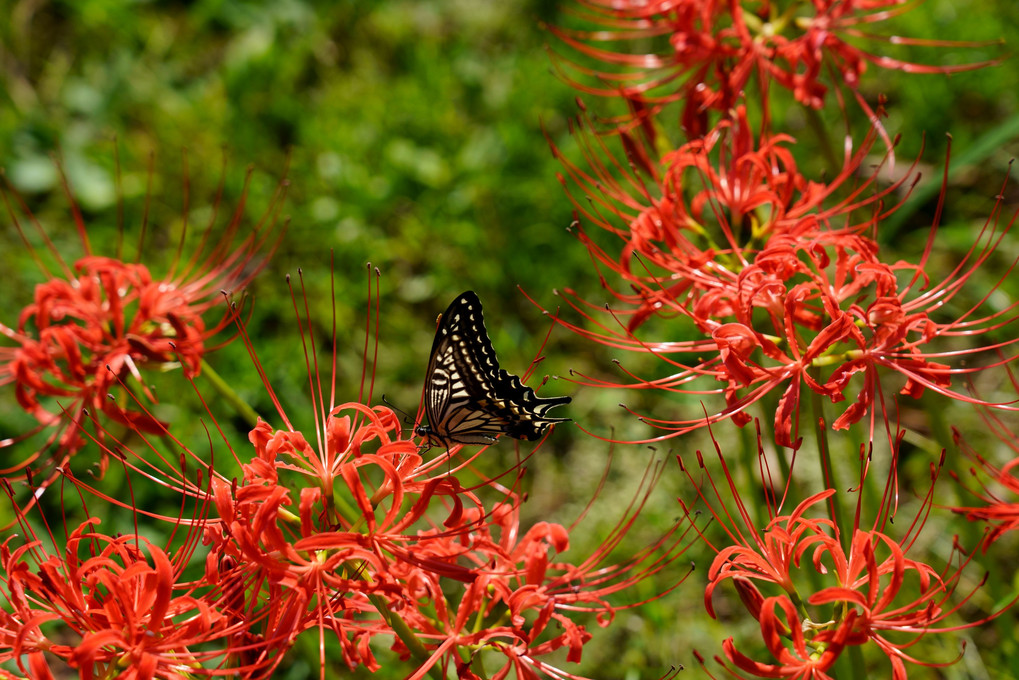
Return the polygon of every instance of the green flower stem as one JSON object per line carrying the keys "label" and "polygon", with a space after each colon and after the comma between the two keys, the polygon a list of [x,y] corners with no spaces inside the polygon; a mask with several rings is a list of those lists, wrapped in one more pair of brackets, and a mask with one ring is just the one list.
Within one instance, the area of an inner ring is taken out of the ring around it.
{"label": "green flower stem", "polygon": [[[758,450],[758,443],[755,436],[756,432],[749,425],[739,428],[741,443],[742,466],[748,477],[752,481],[756,470],[758,470],[761,463]],[[744,500],[749,496],[753,514],[751,518],[755,525],[763,529],[771,519],[765,506],[765,494],[752,493],[744,495]],[[768,484],[768,480],[761,479],[762,486]]]}
{"label": "green flower stem", "polygon": [[258,420],[258,415],[251,406],[246,403],[230,386],[206,361],[202,358],[200,375],[204,375],[219,395],[224,398],[251,427],[256,427]]}
{"label": "green flower stem", "polygon": [[851,672],[851,677],[855,680],[866,680],[867,677],[866,666],[863,658],[862,645],[850,645],[848,649]]}
{"label": "green flower stem", "polygon": [[[844,526],[843,521],[845,515],[842,511],[841,502],[842,489],[837,480],[837,471],[834,467],[827,435],[827,423],[823,413],[823,404],[821,395],[810,389],[810,411],[822,476],[828,487],[836,491],[827,501],[832,514],[831,518],[837,527],[843,550],[848,554],[851,547],[846,544],[847,534],[843,530]],[[816,373],[818,368],[812,367],[811,372]],[[815,380],[820,377],[814,374]],[[851,532],[847,535],[851,540]]]}
{"label": "green flower stem", "polygon": [[[847,555],[851,552],[852,531],[844,531],[843,518],[847,516],[842,507],[842,489],[837,480],[837,471],[834,466],[827,436],[827,422],[823,413],[823,402],[820,394],[811,390],[811,407],[812,423],[821,467],[822,477],[835,492],[828,500],[832,515],[831,518],[837,528],[842,548]],[[857,645],[849,645],[848,650],[848,677],[854,680],[865,680],[867,676],[861,648]],[[817,367],[811,367],[814,379],[819,379]],[[843,611],[840,616],[846,616]]]}
{"label": "green flower stem", "polygon": [[800,596],[797,590],[791,590],[793,591],[786,590],[786,592],[803,621],[812,621],[810,614],[805,602]]}
{"label": "green flower stem", "polygon": [[343,495],[331,494],[328,499],[329,506],[338,513],[342,517],[346,519],[349,525],[348,531],[355,532],[360,532],[362,527],[366,524],[366,518],[355,505],[349,502]]}
{"label": "green flower stem", "polygon": [[[369,594],[369,599],[386,622],[406,646],[415,660],[424,663],[432,656],[398,614],[391,611],[383,598],[377,595]],[[429,676],[435,680],[444,680],[443,672],[436,664],[427,671]]]}

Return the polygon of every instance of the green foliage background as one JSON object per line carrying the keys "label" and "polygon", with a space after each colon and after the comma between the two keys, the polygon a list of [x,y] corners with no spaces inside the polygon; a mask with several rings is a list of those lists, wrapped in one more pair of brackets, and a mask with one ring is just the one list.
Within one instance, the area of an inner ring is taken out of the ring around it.
{"label": "green foliage background", "polygon": [[[134,232],[147,188],[149,154],[154,153],[156,210],[143,258],[170,261],[180,222],[184,177],[190,182],[196,214],[210,207],[224,152],[229,162],[223,208],[231,211],[240,194],[245,165],[252,164],[251,214],[257,215],[288,165],[290,230],[274,259],[249,290],[256,304],[249,330],[275,389],[292,415],[308,408],[305,371],[284,274],[302,272],[322,341],[328,337],[331,309],[330,250],[334,252],[341,400],[357,398],[367,300],[368,261],[383,272],[377,392],[408,412],[415,410],[436,316],[462,289],[476,289],[485,304],[488,326],[505,368],[520,373],[537,351],[549,324],[516,286],[554,309],[553,288],[575,287],[596,303],[604,300],[586,252],[566,230],[572,218],[544,134],[570,152],[568,121],[576,112],[575,92],[552,73],[541,23],[570,23],[565,2],[436,0],[135,2],[2,0],[0,27],[0,165],[70,261],[80,253],[53,156],[57,154],[95,240],[112,244],[122,204],[127,234]],[[950,77],[872,71],[865,96],[889,95],[889,131],[902,136],[898,161],[905,167],[925,143],[926,174],[937,177],[945,155],[945,132],[954,135],[953,178],[943,242],[964,253],[974,225],[987,215],[1017,146],[1019,59],[1006,58],[1000,66]],[[604,678],[657,678],[673,663],[698,673],[690,649],[715,652],[734,621],[711,622],[704,614],[697,577],[667,598],[621,616],[586,653],[580,672]],[[608,458],[610,446],[561,427],[530,470],[531,516],[570,522],[591,494]],[[963,40],[1006,40],[1005,54],[1015,51],[1019,9],[1009,0],[928,0],[894,24],[902,35]],[[575,395],[570,416],[589,430],[645,435],[646,429],[618,409],[617,402],[639,403],[641,396],[578,389],[560,380],[545,389]],[[594,545],[646,465],[647,449],[617,446],[613,478],[584,532],[573,535],[578,556]],[[4,310],[27,304],[39,276],[7,219],[1,219]],[[611,353],[555,331],[541,371],[564,376],[571,369],[614,376]],[[242,348],[234,344],[210,361],[264,415],[272,408]],[[951,677],[992,677],[1016,645],[993,638],[997,648],[976,640],[962,665],[930,673]],[[665,480],[638,536],[650,537],[678,515],[675,495],[683,483],[675,473]],[[895,55],[929,63],[958,63],[1002,56],[1000,46],[968,50],[895,48]],[[920,188],[898,233],[905,251],[921,243],[934,200]],[[161,412],[184,437],[204,437],[196,400],[164,398]],[[808,165],[818,148],[802,111],[786,101],[775,112],[802,142],[795,150]],[[19,431],[27,424],[5,393],[0,411],[0,439]],[[312,638],[283,677],[318,677]],[[378,675],[401,678],[408,670],[396,664]],[[653,595],[651,583],[633,601]],[[113,149],[122,157],[119,181]],[[692,556],[702,573],[709,562]],[[243,442],[242,426],[230,435]],[[837,111],[826,119],[835,130]]]}

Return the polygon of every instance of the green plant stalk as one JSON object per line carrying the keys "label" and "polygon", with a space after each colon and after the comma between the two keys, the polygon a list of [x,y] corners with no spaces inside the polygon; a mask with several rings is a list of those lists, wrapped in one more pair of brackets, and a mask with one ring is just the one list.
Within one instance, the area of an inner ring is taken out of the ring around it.
{"label": "green plant stalk", "polygon": [[[742,466],[746,473],[748,482],[753,483],[754,472],[758,469],[761,463],[758,453],[757,442],[748,426],[739,428]],[[756,526],[763,528],[771,519],[764,505],[764,494],[750,493],[752,510],[753,514],[751,518]],[[762,485],[769,482],[765,479],[761,479]]]}
{"label": "green plant stalk", "polygon": [[224,398],[251,427],[256,427],[259,418],[255,410],[242,399],[229,385],[206,361],[202,358],[200,375],[204,375],[219,395]]}
{"label": "green plant stalk", "polygon": [[[432,656],[399,615],[392,612],[383,598],[374,594],[369,594],[369,599],[374,605],[380,614],[401,640],[407,647],[414,659],[423,663]],[[434,665],[427,670],[428,676],[436,680],[444,680],[444,675],[439,667]]]}
{"label": "green plant stalk", "polygon": [[[827,421],[824,416],[822,396],[811,389],[810,410],[822,477],[835,492],[829,499],[829,507],[832,514],[831,518],[839,530],[839,537],[842,548],[847,555],[851,552],[852,532],[844,532],[843,518],[847,516],[841,505],[842,489],[837,481],[837,474],[832,459],[828,438]],[[848,650],[849,676],[855,680],[866,680],[867,674],[860,645],[849,645]],[[811,367],[812,376],[820,382],[819,368]]]}
{"label": "green plant stalk", "polygon": [[[831,513],[831,518],[839,530],[839,537],[844,551],[848,553],[850,546],[846,545],[847,535],[842,531],[844,514],[840,503],[841,495],[841,488],[837,480],[837,473],[834,467],[827,435],[827,422],[824,416],[821,395],[811,389],[810,406],[810,412],[822,477],[828,487],[835,490],[828,503]],[[814,378],[821,382],[817,367],[811,367],[810,370]]]}

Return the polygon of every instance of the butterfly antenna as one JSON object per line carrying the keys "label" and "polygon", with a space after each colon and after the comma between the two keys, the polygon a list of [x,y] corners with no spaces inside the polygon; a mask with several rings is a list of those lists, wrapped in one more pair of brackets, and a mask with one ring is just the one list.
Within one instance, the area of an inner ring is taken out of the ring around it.
{"label": "butterfly antenna", "polygon": [[413,420],[409,414],[409,413],[401,409],[390,402],[384,393],[381,396],[381,400],[383,404],[400,415],[403,422],[407,425],[413,426]]}
{"label": "butterfly antenna", "polygon": [[[425,380],[422,384],[417,412],[413,422],[415,426],[423,421],[425,414],[425,402],[428,385],[428,379],[427,376]],[[442,319],[442,315],[440,313],[435,320],[436,332]],[[431,447],[426,444],[422,450],[426,450]]]}

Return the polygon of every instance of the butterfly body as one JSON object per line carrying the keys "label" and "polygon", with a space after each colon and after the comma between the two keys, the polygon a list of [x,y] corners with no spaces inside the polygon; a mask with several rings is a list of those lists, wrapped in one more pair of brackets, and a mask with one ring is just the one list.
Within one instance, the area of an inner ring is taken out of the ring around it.
{"label": "butterfly body", "polygon": [[456,298],[441,317],[432,348],[425,385],[425,409],[429,424],[418,427],[415,431],[431,445],[449,447],[455,444],[492,444],[501,433],[520,439],[537,440],[550,424],[565,421],[569,418],[550,418],[545,415],[548,410],[571,401],[569,397],[540,398],[517,377],[500,368],[495,352],[486,330],[480,301],[474,291],[467,291]]}

